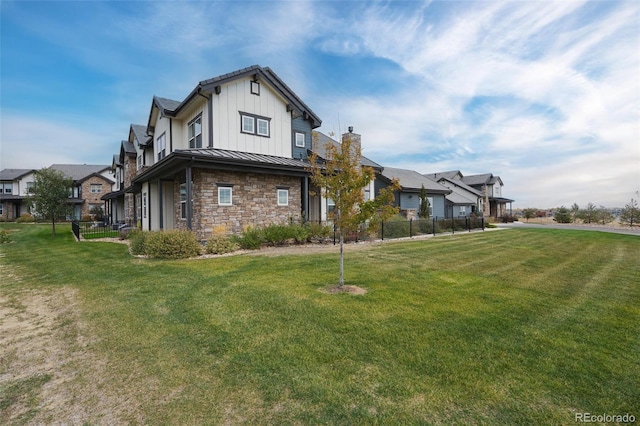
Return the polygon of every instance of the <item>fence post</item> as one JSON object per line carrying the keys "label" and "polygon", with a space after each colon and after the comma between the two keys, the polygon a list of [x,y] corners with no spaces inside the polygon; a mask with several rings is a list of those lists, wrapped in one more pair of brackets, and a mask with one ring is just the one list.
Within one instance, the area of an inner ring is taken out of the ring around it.
{"label": "fence post", "polygon": [[333,245],[336,245],[336,225],[334,221],[334,225],[333,229],[334,227],[333,238]]}
{"label": "fence post", "polygon": [[436,217],[433,217],[432,222],[432,231],[434,237],[436,234]]}
{"label": "fence post", "polygon": [[409,228],[410,234],[410,238],[412,238],[412,224],[413,218],[411,218],[410,221],[410,230]]}
{"label": "fence post", "polygon": [[482,217],[481,220],[482,225],[482,229],[483,231],[485,230],[485,226],[484,217]]}

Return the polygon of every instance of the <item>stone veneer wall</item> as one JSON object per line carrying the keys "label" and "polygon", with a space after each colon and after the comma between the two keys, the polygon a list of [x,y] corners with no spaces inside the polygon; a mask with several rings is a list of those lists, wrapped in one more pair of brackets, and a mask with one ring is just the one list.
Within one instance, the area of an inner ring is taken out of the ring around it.
{"label": "stone veneer wall", "polygon": [[[85,181],[81,184],[82,197],[84,201],[81,210],[81,218],[90,214],[91,204],[95,204],[99,205],[104,209],[104,201],[100,199],[104,194],[111,192],[111,183],[105,179],[97,176],[93,176]],[[91,193],[91,184],[100,184],[102,187],[100,193]]]}
{"label": "stone veneer wall", "polygon": [[[227,233],[239,234],[249,226],[261,227],[272,224],[285,224],[292,218],[296,220],[301,217],[301,178],[297,177],[225,171],[194,169],[192,173],[193,183],[193,196],[194,200],[192,226],[199,240],[206,240],[214,230],[218,232],[222,229]],[[174,188],[175,212],[176,229],[186,229],[186,220],[180,218],[180,186],[185,180],[184,173],[176,177]],[[218,206],[218,184],[232,184],[232,206]],[[277,189],[289,189],[289,206],[277,206]]]}

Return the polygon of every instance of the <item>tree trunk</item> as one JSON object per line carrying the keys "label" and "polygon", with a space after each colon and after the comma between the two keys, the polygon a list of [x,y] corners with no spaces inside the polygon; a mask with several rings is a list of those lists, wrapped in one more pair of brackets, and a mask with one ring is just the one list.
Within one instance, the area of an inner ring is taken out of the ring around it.
{"label": "tree trunk", "polygon": [[342,288],[344,284],[344,248],[343,250],[344,242],[344,237],[342,231],[340,233],[340,272],[339,283],[339,287]]}
{"label": "tree trunk", "polygon": [[55,238],[56,235],[55,226],[55,218],[56,217],[52,218],[52,234]]}

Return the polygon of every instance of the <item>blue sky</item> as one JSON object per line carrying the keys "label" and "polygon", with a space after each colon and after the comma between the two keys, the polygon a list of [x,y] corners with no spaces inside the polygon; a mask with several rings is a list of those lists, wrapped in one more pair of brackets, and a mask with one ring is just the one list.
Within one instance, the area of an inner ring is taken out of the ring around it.
{"label": "blue sky", "polygon": [[255,64],[271,67],[323,120],[321,131],[341,134],[349,125],[362,135],[364,155],[383,165],[412,169],[425,173],[457,169],[467,174],[492,172],[504,179],[504,196],[515,199],[514,207],[555,207],[572,203],[622,206],[640,191],[640,1],[603,1],[467,2],[253,1],[249,2],[51,1],[1,1],[0,168],[40,168],[56,163],[109,164],[132,123],[146,124],[153,95],[182,100],[200,81]]}

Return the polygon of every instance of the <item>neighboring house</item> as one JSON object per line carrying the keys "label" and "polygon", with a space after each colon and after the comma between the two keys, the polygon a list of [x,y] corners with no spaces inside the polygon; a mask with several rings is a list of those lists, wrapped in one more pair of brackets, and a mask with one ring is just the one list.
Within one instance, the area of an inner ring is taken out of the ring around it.
{"label": "neighboring house", "polygon": [[514,200],[502,196],[504,184],[499,176],[495,176],[490,173],[464,176],[458,169],[453,171],[443,172],[431,174],[425,174],[425,176],[438,181],[452,188],[453,191],[467,198],[470,193],[469,189],[473,189],[479,194],[477,204],[479,213],[481,212],[484,217],[491,217],[498,218],[506,214],[511,214],[511,206]]}
{"label": "neighboring house", "polygon": [[445,196],[445,200],[446,216],[455,218],[458,217],[466,217],[477,214],[481,210],[479,206],[482,193],[471,187],[460,180],[450,178],[442,177],[436,181],[449,189],[453,192]]}
{"label": "neighboring house", "polygon": [[140,224],[143,230],[189,229],[195,231],[199,239],[206,240],[215,229],[224,229],[228,232],[238,233],[250,226],[261,226],[309,217],[309,180],[307,156],[311,146],[312,131],[320,126],[322,120],[271,70],[257,65],[200,82],[182,102],[158,97],[153,98],[146,126],[131,126],[128,140],[122,144],[120,153],[111,166],[117,177],[120,172],[116,192],[103,198],[109,203],[112,220],[123,214],[125,222]]}
{"label": "neighboring house", "polygon": [[427,193],[431,211],[431,217],[446,217],[445,196],[452,192],[450,189],[415,171],[411,170],[387,167],[384,168],[376,181],[376,193],[390,184],[394,178],[398,179],[401,189],[395,193],[395,205],[400,208],[401,213],[408,218],[417,218],[420,205],[420,193],[423,185]]}
{"label": "neighboring house", "polygon": [[111,168],[107,165],[93,165],[55,164],[49,167],[62,173],[67,177],[73,180],[73,184],[70,193],[69,202],[73,207],[70,217],[77,220],[90,215],[90,211],[95,207],[103,208],[103,202],[101,198],[103,195],[112,191],[113,180],[111,179],[110,172]]}
{"label": "neighboring house", "polygon": [[[308,220],[315,222],[327,220],[329,212],[333,211],[335,204],[333,200],[315,195],[310,197],[309,207],[310,209]],[[313,143],[312,150],[317,153],[321,159],[327,158],[327,148],[332,145],[340,152],[341,148],[341,144],[328,136],[320,132],[313,131]],[[370,167],[374,170],[376,177],[380,174],[384,167],[364,156],[361,156],[360,165]],[[342,140],[348,137],[351,138],[351,147],[361,147],[361,135],[353,133],[353,128],[349,126],[349,133],[342,134]],[[367,201],[375,197],[375,178],[363,189],[364,200]],[[312,185],[310,189],[313,194],[320,194],[320,189]]]}
{"label": "neighboring house", "polygon": [[5,220],[14,220],[24,214],[30,212],[30,207],[26,202],[29,189],[35,180],[34,175],[36,169],[4,169],[0,171],[0,219]]}

